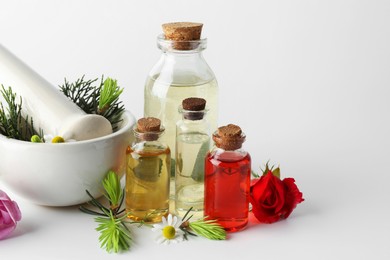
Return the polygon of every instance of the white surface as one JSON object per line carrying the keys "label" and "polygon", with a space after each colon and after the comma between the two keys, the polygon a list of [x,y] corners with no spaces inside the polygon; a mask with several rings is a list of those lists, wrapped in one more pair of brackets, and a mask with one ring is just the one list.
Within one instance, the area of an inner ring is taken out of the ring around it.
{"label": "white surface", "polygon": [[253,157],[253,167],[256,171],[268,160],[281,166],[282,177],[294,177],[306,200],[296,208],[288,220],[270,225],[250,224],[246,231],[229,235],[229,240],[216,242],[200,239],[169,246],[161,246],[154,243],[151,230],[134,228],[135,245],[128,253],[112,256],[99,248],[93,217],[79,212],[76,208],[50,208],[34,206],[13,195],[8,194],[20,204],[23,217],[12,237],[0,242],[0,254],[2,259],[34,258],[39,259],[130,259],[172,257],[179,259],[199,259],[215,255],[222,259],[252,258],[261,259],[389,259],[390,205],[389,173],[390,133],[389,113],[390,53],[390,1],[221,1],[41,1],[1,1],[0,6],[0,30],[2,43],[53,84],[62,84],[64,76],[71,81],[85,74],[87,78],[97,78],[102,74],[116,78],[121,86],[125,87],[124,98],[126,106],[137,118],[143,115],[143,87],[146,75],[160,55],[155,43],[163,22],[190,20],[204,22],[204,34],[210,41],[204,55],[217,76],[220,87],[220,124],[235,123],[241,126],[248,136],[245,146]]}

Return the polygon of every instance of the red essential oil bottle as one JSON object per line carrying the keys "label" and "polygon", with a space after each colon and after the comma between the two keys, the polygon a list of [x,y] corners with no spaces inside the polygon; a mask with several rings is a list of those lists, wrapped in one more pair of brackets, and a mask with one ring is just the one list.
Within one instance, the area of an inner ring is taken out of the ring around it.
{"label": "red essential oil bottle", "polygon": [[241,148],[246,136],[238,125],[228,124],[230,125],[219,127],[213,135],[215,146],[207,155],[205,159],[205,184],[204,215],[209,219],[215,219],[229,232],[233,232],[241,230],[245,228],[248,222],[249,202],[250,177],[251,171],[251,159],[249,153],[245,151]]}

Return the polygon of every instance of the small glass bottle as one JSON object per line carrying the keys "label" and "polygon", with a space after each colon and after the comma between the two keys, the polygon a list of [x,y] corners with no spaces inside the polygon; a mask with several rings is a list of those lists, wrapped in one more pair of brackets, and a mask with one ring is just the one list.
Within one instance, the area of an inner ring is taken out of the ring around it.
{"label": "small glass bottle", "polygon": [[183,217],[191,207],[195,218],[199,217],[203,217],[204,197],[204,168],[206,155],[210,149],[210,127],[206,117],[207,110],[206,107],[206,100],[202,98],[191,97],[183,100],[181,105],[178,110],[182,116],[181,120],[177,122],[176,133],[176,159],[175,194],[175,204],[176,214]]}
{"label": "small glass bottle", "polygon": [[130,219],[137,221],[143,221],[151,223],[161,222],[163,216],[167,216],[169,209],[169,190],[170,168],[171,159],[169,147],[158,140],[164,131],[164,127],[161,126],[161,122],[158,118],[149,117],[139,119],[133,130],[135,137],[135,141],[127,150],[126,187],[126,210]]}
{"label": "small glass bottle", "polygon": [[245,228],[248,222],[249,202],[250,177],[251,171],[251,158],[248,152],[244,151],[241,147],[246,137],[239,126],[231,124],[219,128],[214,132],[212,137],[215,143],[215,147],[207,154],[205,161],[205,198],[204,215],[209,219],[215,219],[224,227],[226,231],[232,232],[241,230]]}
{"label": "small glass bottle", "polygon": [[183,99],[190,97],[200,97],[206,99],[210,110],[208,117],[212,131],[217,128],[218,112],[218,86],[216,77],[203,56],[203,52],[207,46],[207,38],[201,38],[201,33],[203,24],[199,23],[181,22],[175,23],[167,23],[162,25],[164,33],[157,37],[157,45],[161,52],[160,58],[149,73],[144,88],[144,117],[155,117],[160,119],[165,128],[165,133],[161,140],[169,146],[172,152],[171,191],[171,199],[174,199],[175,150],[176,124],[180,119],[177,109],[180,105]]}

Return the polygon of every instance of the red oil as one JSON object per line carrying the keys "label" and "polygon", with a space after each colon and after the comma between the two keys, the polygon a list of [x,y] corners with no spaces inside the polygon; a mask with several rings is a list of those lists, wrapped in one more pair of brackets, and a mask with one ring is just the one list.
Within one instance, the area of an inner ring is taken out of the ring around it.
{"label": "red oil", "polygon": [[213,151],[206,156],[205,167],[205,182],[204,215],[209,219],[216,219],[220,225],[224,227],[226,231],[233,232],[241,230],[245,228],[248,222],[249,202],[250,175],[251,173],[251,160],[250,156],[247,152],[239,151],[224,151],[218,153]]}

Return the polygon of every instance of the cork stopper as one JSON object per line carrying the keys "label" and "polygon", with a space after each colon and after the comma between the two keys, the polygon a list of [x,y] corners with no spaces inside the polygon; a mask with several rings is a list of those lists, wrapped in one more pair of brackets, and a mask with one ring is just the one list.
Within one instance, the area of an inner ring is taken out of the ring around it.
{"label": "cork stopper", "polygon": [[164,34],[166,40],[170,40],[175,41],[174,48],[178,50],[188,50],[195,49],[198,45],[198,43],[194,43],[190,41],[195,41],[200,40],[203,25],[202,23],[186,22],[174,22],[172,23],[166,23],[162,25],[163,30]]}
{"label": "cork stopper", "polygon": [[192,120],[202,120],[205,114],[206,100],[202,98],[192,97],[189,98],[187,98],[182,101],[182,109],[183,116],[185,119]]}
{"label": "cork stopper", "polygon": [[139,138],[148,141],[152,141],[157,140],[161,131],[161,123],[160,119],[152,117],[147,117],[145,118],[141,118],[137,121],[136,130],[139,134]]}
{"label": "cork stopper", "polygon": [[245,136],[239,126],[232,124],[228,124],[228,125],[220,127],[218,129],[213,135],[213,139],[217,147],[221,148],[225,150],[236,150],[242,147],[242,144],[245,140]]}

